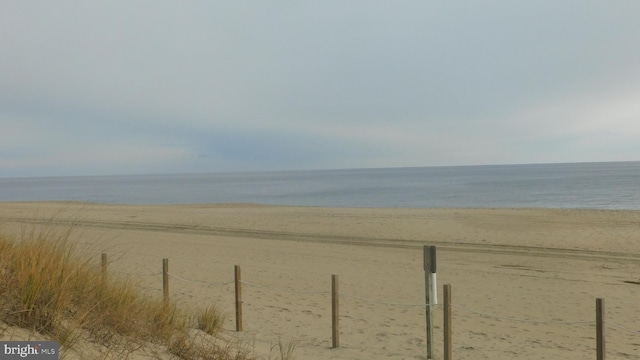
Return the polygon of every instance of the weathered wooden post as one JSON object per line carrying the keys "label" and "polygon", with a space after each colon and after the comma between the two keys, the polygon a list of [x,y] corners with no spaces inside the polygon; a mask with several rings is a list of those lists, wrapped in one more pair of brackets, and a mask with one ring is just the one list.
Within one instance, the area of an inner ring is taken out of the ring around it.
{"label": "weathered wooden post", "polygon": [[102,281],[104,282],[106,278],[107,272],[107,255],[106,253],[102,253],[101,256],[101,271]]}
{"label": "weathered wooden post", "polygon": [[163,265],[163,299],[166,305],[167,303],[168,305],[169,297],[169,262],[168,258],[164,258],[162,263]]}
{"label": "weathered wooden post", "polygon": [[426,343],[427,347],[427,359],[433,359],[433,318],[432,305],[437,304],[436,261],[436,246],[427,246],[425,245],[423,249],[424,266],[425,274],[425,289],[426,311],[426,335],[427,339]]}
{"label": "weathered wooden post", "polygon": [[242,318],[242,299],[241,276],[241,269],[239,265],[235,265],[234,269],[235,277],[234,275],[235,281],[235,299],[236,321],[236,331],[240,333],[243,329]]}
{"label": "weathered wooden post", "polygon": [[332,275],[332,348],[339,348],[339,282],[338,275]]}
{"label": "weathered wooden post", "polygon": [[597,344],[596,348],[597,352],[597,360],[605,360],[606,356],[605,349],[605,342],[604,319],[604,298],[596,298],[596,338]]}
{"label": "weathered wooden post", "polygon": [[451,284],[445,284],[443,288],[444,314],[444,360],[452,360],[452,324],[451,301]]}

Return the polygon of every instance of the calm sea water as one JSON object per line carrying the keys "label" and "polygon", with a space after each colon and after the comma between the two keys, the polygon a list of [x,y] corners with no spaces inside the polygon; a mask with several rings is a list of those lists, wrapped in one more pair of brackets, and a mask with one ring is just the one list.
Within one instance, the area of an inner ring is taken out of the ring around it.
{"label": "calm sea water", "polygon": [[362,169],[250,173],[64,177],[22,178],[0,178],[0,201],[20,201],[65,200],[116,204],[257,203],[287,205],[351,207],[522,207],[617,209],[640,209],[640,162],[612,162],[603,163],[547,164],[408,168]]}

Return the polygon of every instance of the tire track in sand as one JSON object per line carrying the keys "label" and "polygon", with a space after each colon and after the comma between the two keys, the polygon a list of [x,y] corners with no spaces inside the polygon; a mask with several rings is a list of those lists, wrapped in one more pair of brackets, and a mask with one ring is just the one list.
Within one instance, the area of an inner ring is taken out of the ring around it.
{"label": "tire track in sand", "polygon": [[640,264],[640,254],[634,253],[558,248],[495,244],[482,244],[462,242],[428,241],[404,239],[380,238],[287,232],[285,231],[257,230],[242,228],[216,227],[200,225],[155,223],[151,222],[126,221],[88,220],[69,220],[61,219],[49,220],[15,217],[0,217],[0,221],[30,224],[101,228],[107,229],[161,232],[258,239],[265,240],[280,240],[341,245],[348,245],[389,248],[422,248],[425,244],[438,246],[439,251],[479,253],[541,257],[568,258],[625,263],[635,263]]}

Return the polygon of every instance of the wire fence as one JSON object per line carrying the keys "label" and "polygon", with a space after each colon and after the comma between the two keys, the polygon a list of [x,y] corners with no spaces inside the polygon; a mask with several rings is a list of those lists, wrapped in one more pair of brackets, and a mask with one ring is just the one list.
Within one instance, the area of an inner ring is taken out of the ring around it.
{"label": "wire fence", "polygon": [[[164,272],[152,272],[147,272],[135,273],[136,276],[161,276],[167,279],[171,278],[182,283],[209,288],[224,287],[235,284],[237,293],[238,287],[247,286],[273,292],[287,294],[310,295],[327,295],[338,296],[341,298],[352,299],[370,304],[410,308],[444,308],[447,304],[425,303],[405,303],[386,301],[377,299],[373,299],[341,291],[334,292],[330,291],[316,291],[300,290],[269,286],[244,280],[214,282],[190,279],[168,271]],[[456,309],[466,313],[485,318],[501,321],[536,324],[563,325],[571,326],[576,325],[581,325],[598,326],[598,319],[574,320],[542,319],[521,318],[504,316],[474,309],[454,303],[449,303],[450,308]],[[636,336],[640,335],[640,331],[632,329],[614,322],[606,320],[602,320],[602,324],[605,324],[616,330],[625,332]],[[103,255],[103,270],[106,271],[106,256]],[[132,274],[122,271],[115,272],[130,275]],[[163,287],[167,285],[168,281],[163,281]],[[164,293],[168,293],[168,289],[163,289]]]}

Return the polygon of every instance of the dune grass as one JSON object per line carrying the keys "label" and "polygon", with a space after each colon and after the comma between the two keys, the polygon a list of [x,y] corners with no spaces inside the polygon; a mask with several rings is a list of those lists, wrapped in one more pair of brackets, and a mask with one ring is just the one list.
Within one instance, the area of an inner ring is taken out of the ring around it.
{"label": "dune grass", "polygon": [[277,344],[272,344],[270,351],[269,358],[274,358],[273,356],[274,352],[276,354],[275,359],[278,360],[294,360],[294,352],[296,345],[296,340],[291,340],[285,343],[279,336]]}
{"label": "dune grass", "polygon": [[[197,314],[190,314],[158,299],[151,299],[142,295],[131,279],[112,279],[108,274],[104,275],[94,259],[80,254],[69,238],[71,229],[61,229],[51,226],[21,232],[21,236],[15,238],[0,234],[0,320],[9,325],[28,329],[58,341],[62,351],[73,349],[80,340],[98,344],[105,350],[104,358],[123,358],[152,344],[158,346],[179,359],[227,359],[244,360],[253,358],[241,344],[222,340],[215,336],[220,330],[225,318],[214,308],[208,308]],[[209,336],[197,332],[195,328],[199,328]]]}
{"label": "dune grass", "polygon": [[210,306],[203,309],[195,316],[197,323],[197,328],[201,330],[210,335],[215,335],[220,329],[226,320],[226,316],[221,313],[217,307],[213,306]]}

